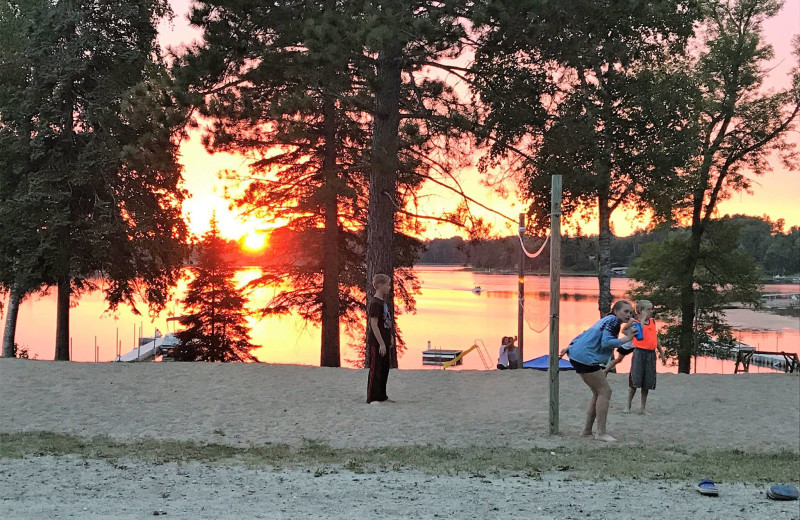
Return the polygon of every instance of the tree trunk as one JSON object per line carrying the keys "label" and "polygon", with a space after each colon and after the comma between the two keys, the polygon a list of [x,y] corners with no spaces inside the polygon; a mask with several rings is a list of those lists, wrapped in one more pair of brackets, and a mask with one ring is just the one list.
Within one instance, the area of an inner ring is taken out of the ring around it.
{"label": "tree trunk", "polygon": [[18,316],[19,306],[22,299],[20,287],[18,284],[13,284],[10,291],[2,348],[2,357],[10,358],[16,356],[15,347],[15,335]]}
{"label": "tree trunk", "polygon": [[338,249],[339,245],[338,226],[338,202],[337,198],[339,179],[336,161],[336,124],[334,100],[326,96],[323,102],[324,148],[322,167],[324,180],[323,191],[324,230],[323,247],[323,275],[321,321],[321,351],[320,366],[340,367],[339,294],[339,268]]}
{"label": "tree trunk", "polygon": [[70,279],[61,277],[58,281],[57,290],[57,317],[56,338],[55,355],[54,359],[57,361],[70,361],[69,342],[70,333],[69,328],[70,299],[71,293],[71,286]]}
{"label": "tree trunk", "polygon": [[695,351],[695,333],[696,303],[694,295],[694,274],[700,255],[700,249],[704,227],[702,221],[703,192],[695,192],[695,199],[689,246],[685,260],[685,267],[680,284],[680,295],[681,317],[678,351],[678,373],[689,374],[691,369],[691,358]]}
{"label": "tree trunk", "polygon": [[[399,42],[392,41],[378,54],[376,66],[377,72],[375,98],[375,111],[373,125],[372,161],[370,175],[366,262],[367,288],[367,303],[375,292],[372,286],[372,277],[376,274],[383,273],[393,278],[393,241],[399,141],[399,106],[401,83],[401,71],[402,49]],[[391,362],[393,368],[397,368],[396,347],[394,340],[390,348]],[[391,293],[386,299],[393,321],[394,317],[393,297]],[[369,350],[365,349],[365,366],[369,366]]]}
{"label": "tree trunk", "polygon": [[612,296],[610,287],[611,283],[610,269],[611,257],[611,243],[612,233],[610,227],[610,220],[611,212],[608,206],[608,199],[605,197],[598,197],[599,230],[598,241],[599,249],[598,272],[599,293],[598,304],[599,312],[601,318],[607,315],[611,310]]}

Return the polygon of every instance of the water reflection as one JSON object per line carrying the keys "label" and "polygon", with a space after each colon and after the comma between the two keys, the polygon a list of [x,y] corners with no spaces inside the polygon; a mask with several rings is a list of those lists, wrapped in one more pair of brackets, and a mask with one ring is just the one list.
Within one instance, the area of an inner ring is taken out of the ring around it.
{"label": "water reflection", "polygon": [[[400,316],[400,323],[409,349],[399,361],[400,369],[442,369],[422,364],[422,354],[430,341],[432,348],[465,350],[475,343],[485,346],[484,360],[474,352],[465,357],[461,369],[481,370],[494,367],[502,336],[517,336],[517,317],[519,308],[516,274],[486,274],[445,267],[419,267],[417,272],[422,282],[422,291],[417,300],[417,314]],[[132,350],[140,336],[153,336],[156,330],[171,331],[174,325],[166,321],[168,317],[181,314],[179,306],[174,304],[153,320],[121,309],[115,316],[106,313],[101,293],[92,293],[84,296],[71,312],[72,359],[76,361],[111,361],[118,353]],[[253,352],[260,360],[271,363],[319,365],[319,328],[294,316],[263,319],[250,318],[253,343],[262,346]],[[761,350],[781,350],[800,353],[800,322],[797,318],[737,309],[731,313],[737,339]],[[561,277],[560,345],[564,346],[599,317],[597,302],[597,279],[590,277]],[[24,301],[20,308],[17,343],[29,349],[30,357],[53,360],[55,331],[55,294],[44,297],[34,297]],[[525,279],[523,354],[526,360],[549,352],[549,277],[528,275]],[[699,373],[733,373],[733,361],[699,358],[696,366]],[[628,288],[628,279],[612,278],[611,290],[615,298],[623,298]],[[355,367],[357,354],[345,346],[347,340],[343,337],[342,366]],[[273,290],[262,289],[251,297],[254,307],[272,296]],[[236,281],[241,285],[258,275],[257,270],[241,270]],[[797,292],[797,286],[770,286],[770,292]],[[676,368],[659,365],[659,372],[676,372]],[[769,369],[751,365],[750,371],[768,373]],[[627,371],[630,363],[627,359],[621,364],[620,371]],[[475,286],[481,286],[481,293],[472,292]],[[185,282],[178,290],[185,290]]]}

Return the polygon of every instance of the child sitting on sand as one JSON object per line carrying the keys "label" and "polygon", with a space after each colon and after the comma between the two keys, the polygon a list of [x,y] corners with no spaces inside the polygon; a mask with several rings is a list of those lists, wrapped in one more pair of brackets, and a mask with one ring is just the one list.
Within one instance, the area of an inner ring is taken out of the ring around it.
{"label": "child sitting on sand", "polygon": [[515,344],[517,337],[502,337],[497,366],[497,370],[518,369],[518,364],[519,356],[517,348]]}

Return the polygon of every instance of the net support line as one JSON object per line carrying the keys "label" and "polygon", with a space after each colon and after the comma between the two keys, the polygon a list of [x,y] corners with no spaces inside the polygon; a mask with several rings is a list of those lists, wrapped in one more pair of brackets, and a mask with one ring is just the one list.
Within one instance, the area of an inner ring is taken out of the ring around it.
{"label": "net support line", "polygon": [[536,253],[530,253],[525,247],[521,233],[519,239],[522,250],[528,258],[535,258],[539,256],[543,251],[545,247],[549,240],[550,236],[549,234],[546,236],[544,242]]}

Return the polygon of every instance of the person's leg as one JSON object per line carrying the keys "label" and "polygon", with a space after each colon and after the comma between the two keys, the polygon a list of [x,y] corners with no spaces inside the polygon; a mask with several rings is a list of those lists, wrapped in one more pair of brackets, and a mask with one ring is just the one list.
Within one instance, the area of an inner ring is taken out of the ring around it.
{"label": "person's leg", "polygon": [[592,389],[592,397],[590,400],[586,413],[585,422],[583,430],[581,433],[581,436],[593,436],[593,425],[595,421],[596,417],[596,409],[597,395]]}
{"label": "person's leg", "polygon": [[641,407],[640,414],[644,415],[648,415],[648,412],[646,410],[646,403],[648,394],[648,390],[646,388],[642,388],[641,391]]}
{"label": "person's leg", "polygon": [[386,355],[381,356],[377,348],[376,350],[377,358],[372,358],[377,360],[376,373],[376,386],[375,393],[376,397],[375,400],[380,401],[388,401],[387,388],[387,384],[389,372],[391,364],[391,355],[387,348]]}
{"label": "person's leg", "polygon": [[629,388],[627,400],[626,407],[623,412],[623,413],[628,414],[632,411],[631,410],[632,401],[634,397],[636,392],[636,388],[632,386],[629,387]]}
{"label": "person's leg", "polygon": [[640,415],[648,415],[646,408],[646,404],[648,396],[650,390],[655,389],[656,383],[656,356],[655,351],[648,351],[644,360],[644,366],[641,390],[642,390]]}
{"label": "person's leg", "polygon": [[[613,442],[617,440],[606,433],[606,427],[607,417],[612,390],[606,379],[606,375],[601,371],[582,374],[583,381],[589,386],[593,393],[593,399],[595,403],[593,414],[597,424],[598,429],[594,439],[609,442]],[[589,423],[589,414],[593,412],[587,411],[587,423]]]}
{"label": "person's leg", "polygon": [[375,400],[376,394],[376,369],[377,365],[376,361],[376,357],[378,354],[378,350],[370,346],[366,347],[370,350],[370,357],[371,361],[370,366],[368,372],[368,376],[367,395],[366,402],[370,403]]}

